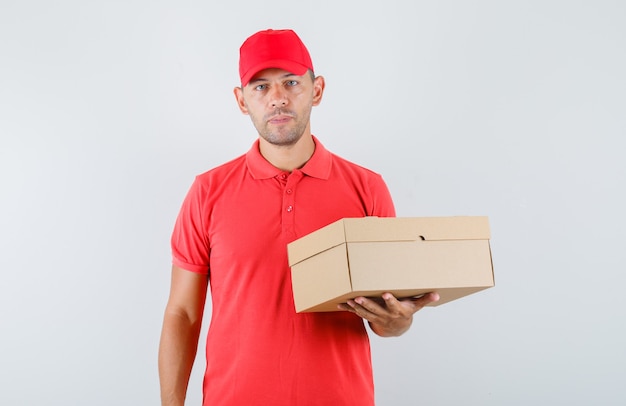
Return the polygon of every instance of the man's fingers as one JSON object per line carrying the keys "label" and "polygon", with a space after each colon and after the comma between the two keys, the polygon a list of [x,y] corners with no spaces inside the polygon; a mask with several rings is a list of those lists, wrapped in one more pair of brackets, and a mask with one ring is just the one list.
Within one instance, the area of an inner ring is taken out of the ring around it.
{"label": "man's fingers", "polygon": [[358,314],[362,317],[368,318],[385,313],[389,311],[394,313],[402,310],[403,304],[408,302],[412,305],[414,313],[430,303],[438,301],[440,297],[438,293],[434,292],[429,292],[417,298],[402,299],[398,300],[393,294],[386,292],[381,297],[382,300],[378,299],[362,297],[358,297],[338,306],[342,310],[347,310]]}
{"label": "man's fingers", "polygon": [[339,310],[346,310],[356,314],[361,317],[369,321],[376,320],[377,316],[378,317],[385,312],[385,308],[375,301],[364,297],[357,297],[357,298],[349,300],[345,303],[338,306]]}
{"label": "man's fingers", "polygon": [[410,299],[417,307],[421,308],[431,303],[438,301],[440,298],[439,294],[436,292],[429,292],[418,298],[414,299]]}
{"label": "man's fingers", "polygon": [[392,294],[388,293],[383,294],[382,296],[388,309],[393,310],[401,308],[403,304],[411,304],[414,312],[418,311],[430,303],[438,301],[440,297],[438,293],[434,292],[430,292],[425,294],[418,297],[412,298],[400,299],[396,299]]}

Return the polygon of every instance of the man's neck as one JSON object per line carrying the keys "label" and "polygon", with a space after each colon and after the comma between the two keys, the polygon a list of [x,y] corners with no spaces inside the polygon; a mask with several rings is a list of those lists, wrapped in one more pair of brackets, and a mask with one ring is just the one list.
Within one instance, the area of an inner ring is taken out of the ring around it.
{"label": "man's neck", "polygon": [[304,134],[296,144],[285,146],[279,146],[271,144],[261,137],[259,145],[261,155],[274,166],[279,169],[290,172],[303,166],[310,159],[314,152],[315,148],[315,144],[311,134]]}

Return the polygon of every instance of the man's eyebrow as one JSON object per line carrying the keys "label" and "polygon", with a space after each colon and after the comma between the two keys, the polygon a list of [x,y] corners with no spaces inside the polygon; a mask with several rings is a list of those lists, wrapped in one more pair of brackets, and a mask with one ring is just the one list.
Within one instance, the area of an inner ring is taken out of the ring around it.
{"label": "man's eyebrow", "polygon": [[[268,79],[263,77],[258,77],[250,80],[249,83],[250,84],[258,82],[268,81]],[[299,77],[299,76],[293,73],[286,73],[285,75],[281,76],[281,79],[284,79],[292,77]]]}

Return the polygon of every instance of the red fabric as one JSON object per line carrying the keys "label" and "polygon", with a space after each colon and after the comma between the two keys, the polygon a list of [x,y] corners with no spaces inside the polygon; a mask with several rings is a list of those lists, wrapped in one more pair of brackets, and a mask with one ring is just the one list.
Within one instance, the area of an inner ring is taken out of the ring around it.
{"label": "red fabric", "polygon": [[275,30],[270,29],[257,32],[251,36],[244,42],[240,48],[239,70],[242,86],[246,86],[254,75],[263,69],[272,68],[280,68],[299,76],[303,75],[309,70],[313,71],[313,65],[308,50],[294,31],[290,30]]}
{"label": "red fabric", "polygon": [[295,313],[286,248],[287,243],[341,218],[373,215],[382,217],[395,215],[391,197],[381,176],[329,153],[316,138],[316,152],[302,169],[287,173],[272,166],[260,155],[257,141],[248,153],[197,177],[184,202],[172,235],[173,263],[192,272],[209,273],[213,312],[206,345],[207,361],[204,383],[204,405],[340,406],[345,405],[374,405],[374,394],[369,341],[362,319],[348,312]]}

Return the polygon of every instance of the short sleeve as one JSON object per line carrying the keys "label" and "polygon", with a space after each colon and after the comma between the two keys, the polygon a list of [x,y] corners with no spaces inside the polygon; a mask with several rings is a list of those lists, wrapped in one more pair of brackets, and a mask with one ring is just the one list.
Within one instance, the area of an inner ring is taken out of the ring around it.
{"label": "short sleeve", "polygon": [[207,220],[208,218],[204,204],[206,201],[206,187],[204,187],[198,177],[196,177],[185,198],[176,220],[173,232],[171,238],[172,260],[174,265],[192,272],[207,274],[209,273],[209,268],[210,246],[208,238]]}

